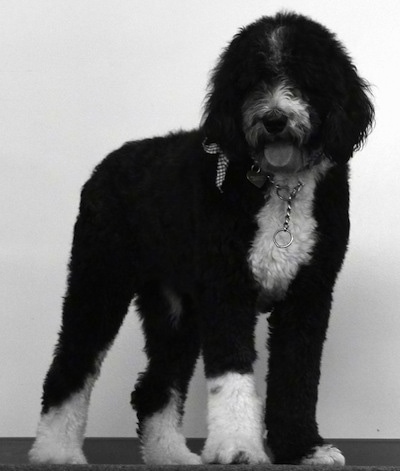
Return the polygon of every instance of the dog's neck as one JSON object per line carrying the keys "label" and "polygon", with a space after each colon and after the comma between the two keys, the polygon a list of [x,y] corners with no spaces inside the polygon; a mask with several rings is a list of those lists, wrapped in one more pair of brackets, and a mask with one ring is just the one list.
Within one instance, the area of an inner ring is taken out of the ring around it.
{"label": "dog's neck", "polygon": [[[225,180],[226,173],[229,165],[229,159],[218,143],[210,143],[206,137],[202,142],[203,150],[209,154],[218,155],[216,180],[215,181],[218,189],[222,194],[223,192],[222,186]],[[246,175],[248,181],[261,190],[265,186],[266,182],[272,178],[275,178],[273,174],[264,172],[253,157],[254,163]],[[321,163],[324,157],[324,150],[319,148],[312,151],[310,157],[308,165],[304,170],[309,170]]]}
{"label": "dog's neck", "polygon": [[[207,139],[204,139],[202,144],[203,148],[206,153],[218,156],[216,177],[215,182],[218,189],[222,194],[223,192],[222,187],[225,179],[229,164],[229,159],[220,146],[216,143],[209,143]],[[254,163],[246,175],[248,181],[258,188],[263,190],[268,180],[271,184],[275,178],[273,174],[264,172],[253,157]],[[323,155],[323,150],[318,150],[313,153],[308,168],[311,168],[321,162]],[[288,182],[285,186],[291,186]],[[291,177],[289,180],[293,180]]]}
{"label": "dog's neck", "polygon": [[[273,241],[277,248],[285,249],[293,243],[293,236],[289,228],[293,201],[304,186],[304,184],[299,175],[275,175],[264,172],[254,159],[254,163],[247,172],[246,176],[248,181],[262,191],[269,187],[269,191],[265,191],[264,196],[268,201],[273,191],[276,197],[287,203],[287,208],[281,228],[277,230],[273,236]],[[223,185],[229,164],[229,160],[227,156],[217,143],[209,143],[206,138],[202,143],[204,152],[218,156],[216,177],[215,182],[219,191],[223,193]],[[310,163],[302,170],[302,174],[312,171],[322,162],[324,155],[323,151],[319,149],[313,152],[311,156]],[[325,173],[324,169],[320,169],[322,173]],[[329,166],[328,160],[327,165]]]}

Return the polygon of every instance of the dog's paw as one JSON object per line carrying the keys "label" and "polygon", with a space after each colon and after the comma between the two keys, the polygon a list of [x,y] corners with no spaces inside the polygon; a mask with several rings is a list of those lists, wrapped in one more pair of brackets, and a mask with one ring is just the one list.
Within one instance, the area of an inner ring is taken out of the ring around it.
{"label": "dog's paw", "polygon": [[203,463],[199,455],[192,453],[187,447],[179,449],[175,449],[161,448],[149,450],[143,450],[143,460],[146,465],[199,465]]}
{"label": "dog's paw", "polygon": [[146,465],[198,465],[202,463],[200,456],[190,451],[186,444],[185,438],[182,434],[175,430],[169,430],[164,433],[160,433],[160,428],[152,427],[153,423],[150,420],[147,423],[142,436],[142,454],[143,460]]}
{"label": "dog's paw", "polygon": [[[172,457],[172,458],[168,464],[181,465],[198,465],[202,464],[202,461],[200,456],[187,450],[185,453],[181,453]],[[165,461],[164,464],[166,464]]]}
{"label": "dog's paw", "polygon": [[185,465],[198,465],[202,464],[202,460],[200,456],[196,454],[189,451],[188,452],[177,457],[172,464]]}
{"label": "dog's paw", "polygon": [[326,444],[325,445],[316,447],[314,448],[312,453],[301,460],[301,464],[308,465],[324,465],[345,466],[345,459],[340,450],[333,446],[334,445]]}
{"label": "dog's paw", "polygon": [[220,440],[221,441],[215,440],[212,441],[208,439],[202,454],[202,459],[204,463],[213,464],[255,464],[270,463],[270,461],[264,450],[249,440],[247,437],[242,439],[239,436],[232,439]]}
{"label": "dog's paw", "polygon": [[87,464],[87,461],[81,449],[78,448],[74,449],[70,448],[66,449],[61,446],[57,446],[56,444],[44,443],[36,441],[29,452],[29,459],[31,463],[36,464]]}

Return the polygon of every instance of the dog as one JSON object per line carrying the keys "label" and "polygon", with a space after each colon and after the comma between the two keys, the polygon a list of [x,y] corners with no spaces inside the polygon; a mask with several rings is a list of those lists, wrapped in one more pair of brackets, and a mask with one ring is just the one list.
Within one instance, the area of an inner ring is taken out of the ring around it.
{"label": "dog", "polygon": [[[343,453],[321,438],[315,417],[322,350],[329,319],[333,288],[346,252],[349,230],[348,161],[364,143],[375,121],[369,84],[361,78],[343,46],[329,30],[306,16],[283,11],[272,17],[265,16],[239,31],[221,55],[212,75],[200,129],[126,143],[99,164],[82,190],[79,214],[75,225],[67,289],[63,305],[62,327],[51,366],[44,381],[41,418],[29,459],[37,463],[86,463],[82,449],[90,395],[104,359],[134,298],[142,323],[149,366],[140,376],[130,402],[136,410],[144,460],[146,464],[269,463],[264,447],[264,433],[274,463],[344,465]],[[189,450],[181,431],[182,416],[189,383],[198,355],[203,355],[208,395],[208,433],[201,457]],[[253,365],[256,358],[254,331],[259,311],[269,313],[267,396],[265,408],[256,392]]]}

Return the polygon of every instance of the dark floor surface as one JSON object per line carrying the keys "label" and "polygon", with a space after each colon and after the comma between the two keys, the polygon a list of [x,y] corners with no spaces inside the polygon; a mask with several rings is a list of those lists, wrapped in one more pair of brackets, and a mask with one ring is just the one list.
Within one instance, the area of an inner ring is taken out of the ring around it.
{"label": "dark floor surface", "polygon": [[[32,442],[32,438],[0,438],[0,471],[32,471],[42,469],[46,471],[63,470],[70,470],[79,471],[83,469],[94,471],[128,471],[148,469],[155,471],[162,469],[175,470],[173,469],[193,468],[197,471],[215,471],[227,466],[210,465],[192,466],[142,466],[139,443],[135,438],[87,438],[84,447],[85,453],[91,465],[85,466],[74,465],[70,466],[58,465],[33,466],[28,464],[27,454]],[[328,441],[333,443],[342,451],[346,458],[346,470],[356,469],[358,471],[375,471],[388,469],[400,471],[400,440],[356,439],[333,439]],[[229,465],[229,471],[241,471],[257,470],[289,471],[293,470],[298,471],[308,470],[319,471],[342,469],[331,467],[279,466],[275,465],[265,466]],[[204,441],[200,439],[189,439],[188,443],[193,452],[200,452]]]}

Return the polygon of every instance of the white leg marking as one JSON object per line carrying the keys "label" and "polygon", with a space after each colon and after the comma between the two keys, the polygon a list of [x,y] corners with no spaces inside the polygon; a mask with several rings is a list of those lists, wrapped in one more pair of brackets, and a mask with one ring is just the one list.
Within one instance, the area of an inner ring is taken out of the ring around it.
{"label": "white leg marking", "polygon": [[199,456],[191,452],[187,447],[185,438],[181,431],[181,416],[179,412],[180,400],[178,393],[172,389],[170,403],[162,410],[145,419],[143,426],[141,439],[142,443],[142,453],[143,459],[146,464],[169,465],[192,465],[201,464],[201,460]]}
{"label": "white leg marking", "polygon": [[51,408],[47,413],[42,415],[37,432],[36,439],[29,453],[29,458],[32,463],[73,464],[85,464],[86,460],[82,450],[83,443],[87,420],[89,401],[92,388],[94,383],[94,379],[90,377],[82,390],[74,394],[60,406]]}
{"label": "white leg marking", "polygon": [[302,459],[301,464],[306,465],[326,465],[345,466],[345,459],[340,450],[329,444],[324,445],[316,447],[310,455]]}
{"label": "white leg marking", "polygon": [[254,376],[249,374],[228,373],[220,377],[208,381],[208,436],[202,456],[203,461],[207,463],[219,463],[223,464],[234,463],[242,463],[253,464],[270,462],[263,448],[263,409],[260,398],[256,394]]}

